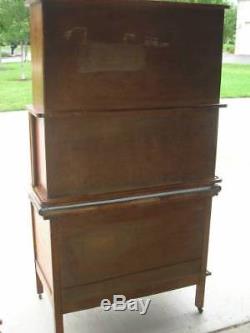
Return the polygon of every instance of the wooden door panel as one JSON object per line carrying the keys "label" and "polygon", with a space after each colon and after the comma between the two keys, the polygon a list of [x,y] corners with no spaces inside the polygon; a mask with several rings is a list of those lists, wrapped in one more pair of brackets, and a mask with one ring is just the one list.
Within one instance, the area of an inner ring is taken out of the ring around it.
{"label": "wooden door panel", "polygon": [[210,211],[210,198],[184,198],[180,200],[161,201],[130,205],[114,205],[87,210],[81,214],[58,218],[57,222],[60,229],[60,250],[62,287],[68,287],[100,281],[107,279],[179,263],[200,259],[202,254],[202,242],[205,222]]}
{"label": "wooden door panel", "polygon": [[212,109],[190,110],[179,110],[158,111],[94,113],[76,117],[63,117],[46,120],[48,194],[50,198],[84,195],[92,196],[96,195],[139,190],[203,181],[214,177],[216,146],[217,120],[218,115],[217,110]]}
{"label": "wooden door panel", "polygon": [[51,113],[65,111],[91,109],[107,109],[140,108],[177,105],[185,105],[213,103],[218,103],[219,99],[221,56],[221,33],[223,21],[223,12],[195,10],[170,8],[139,6],[135,3],[128,3],[116,5],[86,4],[83,10],[75,4],[60,6],[49,4],[49,10],[44,9],[46,42],[45,46],[46,104],[46,112]]}

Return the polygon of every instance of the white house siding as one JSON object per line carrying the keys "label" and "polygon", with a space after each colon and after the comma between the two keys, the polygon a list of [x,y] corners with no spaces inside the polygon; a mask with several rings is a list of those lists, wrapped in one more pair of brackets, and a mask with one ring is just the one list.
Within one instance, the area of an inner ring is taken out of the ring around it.
{"label": "white house siding", "polygon": [[242,55],[250,55],[250,0],[239,0],[238,3],[237,22],[236,37],[236,41],[235,54]]}

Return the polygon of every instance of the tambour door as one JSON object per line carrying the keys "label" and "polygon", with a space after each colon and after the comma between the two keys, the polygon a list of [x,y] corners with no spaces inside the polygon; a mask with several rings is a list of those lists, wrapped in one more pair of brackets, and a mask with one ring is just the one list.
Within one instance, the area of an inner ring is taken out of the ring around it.
{"label": "tambour door", "polygon": [[93,1],[86,1],[80,4],[72,3],[54,3],[48,1],[43,4],[44,30],[44,71],[45,79],[44,84],[45,112],[54,113],[62,111],[69,112],[76,110],[97,109],[114,109],[162,107],[176,105],[191,105],[217,103],[219,99],[220,73],[221,63],[221,45],[223,21],[223,10],[205,8],[165,6],[157,1],[153,2],[135,1],[104,1],[97,4]]}
{"label": "tambour door", "polygon": [[176,199],[167,199],[130,203],[108,205],[89,208],[77,214],[66,214],[53,219],[52,223],[57,223],[57,242],[60,254],[61,280],[62,287],[65,288],[97,282],[126,275],[183,263],[201,260],[204,229],[210,214],[211,198],[205,196],[183,197]]}
{"label": "tambour door", "polygon": [[106,195],[162,188],[173,186],[181,186],[196,183],[205,183],[214,179],[218,112],[216,108],[208,109],[180,109],[156,111],[92,112],[72,117],[72,116],[45,118],[46,147],[47,189],[49,198],[84,196],[91,198],[97,195]]}

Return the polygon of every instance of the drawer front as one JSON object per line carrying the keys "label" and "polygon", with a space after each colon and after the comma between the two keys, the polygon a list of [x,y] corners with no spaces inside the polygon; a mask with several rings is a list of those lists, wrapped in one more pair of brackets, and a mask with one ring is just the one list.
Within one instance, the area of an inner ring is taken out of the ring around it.
{"label": "drawer front", "polygon": [[217,123],[218,111],[213,109],[187,110],[169,110],[161,111],[97,113],[84,116],[55,118],[46,120],[46,138],[48,193],[50,198],[69,196],[88,195],[89,197],[97,195],[141,190],[206,180],[214,177],[217,133]]}
{"label": "drawer front", "polygon": [[58,223],[59,252],[61,264],[61,280],[63,288],[91,283],[126,275],[200,259],[202,254],[202,244],[205,224],[209,218],[211,199],[207,197],[197,198],[188,197],[182,199],[165,201],[161,200],[153,202],[132,204],[112,205],[96,209],[92,208],[78,215],[70,215],[58,218],[54,223]]}
{"label": "drawer front", "polygon": [[46,37],[45,54],[45,73],[46,79],[45,86],[46,112],[66,111],[80,109],[140,108],[173,105],[185,105],[207,103],[217,103],[219,98],[222,35],[223,23],[223,11],[182,8],[166,8],[148,7],[142,4],[128,2],[127,4],[111,5],[57,5],[49,4],[49,9],[44,9],[45,17]]}

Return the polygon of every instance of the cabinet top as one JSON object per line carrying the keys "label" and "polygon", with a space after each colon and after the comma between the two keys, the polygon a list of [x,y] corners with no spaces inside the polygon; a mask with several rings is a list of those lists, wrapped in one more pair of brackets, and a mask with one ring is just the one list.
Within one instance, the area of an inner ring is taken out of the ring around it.
{"label": "cabinet top", "polygon": [[52,4],[61,4],[76,5],[80,4],[93,5],[137,5],[145,7],[152,7],[173,8],[179,8],[202,9],[216,9],[223,10],[230,7],[227,5],[207,4],[197,3],[175,2],[160,0],[26,0],[28,5],[36,3],[45,3],[49,5]]}

